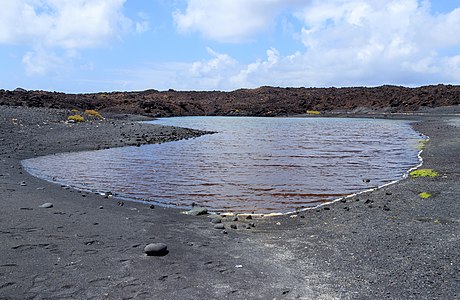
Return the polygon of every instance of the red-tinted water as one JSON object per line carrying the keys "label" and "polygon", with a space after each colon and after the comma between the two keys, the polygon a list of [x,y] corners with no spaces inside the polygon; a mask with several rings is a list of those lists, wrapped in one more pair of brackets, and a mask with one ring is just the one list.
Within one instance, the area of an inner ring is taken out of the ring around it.
{"label": "red-tinted water", "polygon": [[420,136],[405,122],[399,121],[360,119],[303,118],[240,118],[218,117],[187,117],[181,118],[161,119],[155,123],[216,131],[220,133],[197,138],[164,144],[55,155],[27,160],[23,162],[27,170],[35,175],[49,180],[53,178],[59,183],[87,190],[116,193],[124,197],[176,206],[189,206],[195,203],[216,211],[249,212],[284,212],[317,205],[351,193],[378,186],[401,178],[408,169],[419,163],[416,146]]}

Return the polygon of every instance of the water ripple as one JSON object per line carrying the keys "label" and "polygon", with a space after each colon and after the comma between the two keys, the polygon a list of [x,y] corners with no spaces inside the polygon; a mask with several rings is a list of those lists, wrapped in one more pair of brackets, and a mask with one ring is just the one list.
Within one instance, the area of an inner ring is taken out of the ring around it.
{"label": "water ripple", "polygon": [[189,206],[195,203],[217,211],[250,212],[282,212],[317,205],[348,194],[354,193],[398,179],[410,168],[418,163],[416,146],[420,137],[407,122],[399,121],[360,119],[304,118],[240,118],[218,117],[184,117],[180,118],[161,119],[156,123],[216,131],[220,133],[194,139],[154,145],[55,155],[31,159],[23,162],[27,170],[37,176],[82,189],[96,191],[110,191],[124,197],[176,206]]}

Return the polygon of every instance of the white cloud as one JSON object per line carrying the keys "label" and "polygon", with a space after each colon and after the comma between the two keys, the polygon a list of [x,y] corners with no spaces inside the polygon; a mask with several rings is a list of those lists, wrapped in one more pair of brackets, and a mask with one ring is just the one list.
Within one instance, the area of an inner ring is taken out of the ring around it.
{"label": "white cloud", "polygon": [[[437,53],[445,47],[460,47],[460,37],[452,32],[460,30],[460,8],[447,14],[435,16],[430,14],[429,1],[403,0],[386,1],[382,0],[368,1],[357,0],[347,1],[343,0],[323,1],[315,0],[296,16],[305,23],[302,29],[302,41],[307,50],[303,53],[305,61],[315,61],[307,65],[313,65],[318,73],[324,75],[323,85],[348,83],[374,85],[388,83],[414,84],[413,79],[419,79],[421,76],[432,81],[452,80],[456,76],[449,76],[444,58]],[[341,71],[341,74],[333,74],[334,70]]]}
{"label": "white cloud", "polygon": [[184,33],[197,31],[207,38],[223,42],[240,42],[251,38],[257,33],[265,31],[273,25],[277,15],[281,13],[284,9],[297,3],[304,2],[299,0],[228,0],[189,0],[185,12],[176,11],[173,15],[176,27],[178,31]]}
{"label": "white cloud", "polygon": [[[226,42],[242,41],[271,26],[284,9],[291,9],[292,13],[302,24],[297,33],[304,47],[292,54],[281,55],[275,48],[270,48],[265,59],[243,65],[232,59],[233,63],[227,68],[222,68],[212,74],[218,79],[218,85],[228,89],[243,87],[255,87],[263,85],[298,86],[336,86],[393,84],[416,85],[442,82],[451,83],[460,83],[460,34],[460,8],[447,13],[435,15],[430,11],[430,1],[404,0],[377,0],[371,1],[357,0],[267,1],[205,1],[189,0],[185,13],[176,12],[175,17],[177,28],[181,31],[199,31],[203,36],[217,41]],[[194,73],[196,83],[200,74]],[[217,87],[210,81],[210,89]]]}
{"label": "white cloud", "polygon": [[[44,75],[59,69],[67,68],[66,64],[75,56],[76,51],[108,45],[113,39],[119,39],[125,33],[133,27],[133,22],[125,16],[122,11],[125,0],[74,0],[70,1],[54,0],[0,0],[0,44],[8,44],[21,45],[32,48],[23,57],[22,61],[28,75]],[[143,31],[147,30],[148,23],[140,22],[136,26],[137,31]],[[65,56],[59,56],[54,53],[61,52],[65,52]]]}
{"label": "white cloud", "polygon": [[23,57],[22,62],[25,67],[26,73],[31,76],[36,75],[42,76],[50,74],[50,70],[53,70],[54,73],[60,70],[64,64],[62,58],[54,53],[41,49],[34,51],[30,51],[26,53]]}
{"label": "white cloud", "polygon": [[150,26],[149,15],[143,12],[139,12],[138,15],[138,16],[141,20],[136,22],[135,27],[136,33],[141,34],[146,32],[150,30]]}
{"label": "white cloud", "polygon": [[0,43],[6,43],[36,46],[38,43],[42,46],[52,47],[56,46],[68,49],[78,49],[95,47],[106,44],[110,39],[117,38],[131,26],[131,21],[122,14],[122,8],[125,0],[103,0],[99,1],[83,0],[64,1],[58,0],[26,0],[20,1],[0,0]]}

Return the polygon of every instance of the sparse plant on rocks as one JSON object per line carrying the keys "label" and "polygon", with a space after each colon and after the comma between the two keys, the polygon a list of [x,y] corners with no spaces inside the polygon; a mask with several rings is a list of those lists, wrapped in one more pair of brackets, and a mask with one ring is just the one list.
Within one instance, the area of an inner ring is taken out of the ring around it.
{"label": "sparse plant on rocks", "polygon": [[85,110],[85,114],[89,116],[92,116],[98,118],[102,120],[104,119],[100,113],[95,110]]}
{"label": "sparse plant on rocks", "polygon": [[310,115],[320,115],[321,113],[320,111],[314,110],[307,110],[307,111],[306,113]]}
{"label": "sparse plant on rocks", "polygon": [[422,140],[419,140],[417,148],[420,150],[424,150],[426,147],[427,142],[428,144],[428,140],[426,139]]}
{"label": "sparse plant on rocks", "polygon": [[69,120],[67,121],[78,122],[84,122],[85,120],[86,119],[82,116],[78,114],[74,114],[76,115],[72,115],[67,118]]}

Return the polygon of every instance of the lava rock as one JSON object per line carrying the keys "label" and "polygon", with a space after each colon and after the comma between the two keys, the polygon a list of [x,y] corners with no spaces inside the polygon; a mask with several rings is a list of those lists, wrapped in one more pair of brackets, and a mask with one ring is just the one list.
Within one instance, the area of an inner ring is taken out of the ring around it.
{"label": "lava rock", "polygon": [[166,244],[162,243],[151,243],[153,244],[148,244],[144,249],[144,253],[148,256],[163,256],[167,254],[168,253],[167,246]]}

